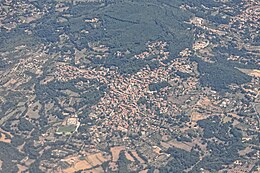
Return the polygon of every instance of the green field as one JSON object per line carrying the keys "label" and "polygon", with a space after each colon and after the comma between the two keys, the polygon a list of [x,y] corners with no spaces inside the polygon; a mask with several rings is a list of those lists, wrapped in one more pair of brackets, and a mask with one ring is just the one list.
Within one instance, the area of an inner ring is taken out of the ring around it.
{"label": "green field", "polygon": [[76,130],[76,126],[74,125],[69,125],[65,126],[60,126],[57,131],[57,133],[72,133]]}

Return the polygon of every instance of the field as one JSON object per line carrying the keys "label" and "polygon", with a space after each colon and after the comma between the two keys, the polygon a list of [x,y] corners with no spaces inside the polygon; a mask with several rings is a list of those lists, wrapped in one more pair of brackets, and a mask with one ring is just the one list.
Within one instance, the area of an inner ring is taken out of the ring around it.
{"label": "field", "polygon": [[36,119],[40,117],[39,114],[39,110],[41,109],[41,105],[38,100],[37,102],[33,103],[29,106],[28,105],[28,109],[27,113],[30,118],[35,118]]}
{"label": "field", "polygon": [[196,121],[201,120],[207,118],[206,116],[202,114],[195,111],[194,110],[191,114],[191,119],[192,121]]}
{"label": "field", "polygon": [[0,140],[1,142],[10,143],[11,141],[12,140],[6,137],[6,135],[9,135],[11,139],[13,137],[13,135],[12,134],[1,129],[0,128],[0,133],[1,135]]}
{"label": "field", "polygon": [[76,126],[74,125],[68,125],[66,126],[60,126],[57,131],[57,133],[71,133],[75,131],[76,130]]}
{"label": "field", "polygon": [[123,150],[125,150],[125,147],[123,146],[119,146],[111,148],[112,156],[112,161],[116,162],[118,160],[120,152]]}
{"label": "field", "polygon": [[136,159],[141,163],[145,163],[145,161],[141,158],[140,157],[136,151],[131,151],[131,152]]}
{"label": "field", "polygon": [[72,173],[80,170],[89,169],[92,167],[87,161],[83,160],[82,161],[76,162],[73,166],[69,168],[64,170],[64,172],[68,173]]}
{"label": "field", "polygon": [[5,134],[1,133],[0,141],[2,142],[9,143],[11,142],[11,139],[7,139]]}
{"label": "field", "polygon": [[186,142],[180,142],[173,140],[166,143],[164,142],[161,142],[161,145],[166,148],[174,147],[182,149],[187,151],[191,151],[192,147],[193,146]]}
{"label": "field", "polygon": [[240,71],[251,76],[258,77],[260,77],[260,70],[254,69],[244,69],[238,68]]}
{"label": "field", "polygon": [[135,162],[134,158],[127,152],[125,152],[125,154],[126,158],[130,161]]}
{"label": "field", "polygon": [[104,162],[108,160],[102,156],[102,153],[95,153],[97,154],[93,154],[89,155],[82,159],[81,157],[81,159],[77,157],[73,157],[65,159],[68,163],[71,163],[71,167],[67,168],[68,169],[62,170],[66,173],[72,173],[80,170],[84,170],[86,169],[88,170],[95,167],[95,170],[91,170],[94,172],[100,172],[100,170],[97,166],[101,165]]}

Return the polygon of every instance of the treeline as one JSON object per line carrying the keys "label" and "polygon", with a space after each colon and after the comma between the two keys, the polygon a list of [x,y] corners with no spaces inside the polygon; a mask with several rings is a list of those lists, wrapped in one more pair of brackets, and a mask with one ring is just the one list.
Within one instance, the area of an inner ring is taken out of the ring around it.
{"label": "treeline", "polygon": [[139,71],[147,65],[152,69],[152,70],[157,68],[161,66],[160,65],[158,61],[153,61],[138,59],[133,58],[129,57],[123,57],[119,58],[111,57],[110,58],[104,59],[100,59],[94,58],[91,60],[93,64],[100,65],[102,65],[107,68],[113,68],[117,67],[120,74],[133,74]]}
{"label": "treeline", "polygon": [[164,81],[156,83],[150,83],[149,86],[149,90],[152,91],[159,91],[164,88],[170,85],[168,82]]}
{"label": "treeline", "polygon": [[200,74],[200,82],[202,86],[212,87],[214,90],[218,91],[229,90],[228,86],[231,84],[235,84],[240,85],[244,83],[250,82],[252,78],[249,76],[243,73],[229,64],[225,64],[225,62],[219,63],[220,62],[214,63],[208,63],[198,59],[199,58],[192,58],[199,64],[198,66],[198,70]]}
{"label": "treeline", "polygon": [[191,167],[196,164],[199,160],[199,154],[197,151],[193,150],[190,152],[177,148],[173,147],[167,150],[167,154],[168,152],[170,154],[172,159],[170,160],[166,166],[161,168],[160,171],[161,173],[178,172],[185,172],[183,171]]}
{"label": "treeline", "polygon": [[17,149],[18,148],[13,147],[12,144],[10,144],[3,142],[0,141],[0,155],[1,161],[3,161],[1,168],[1,172],[18,172],[18,168],[16,163],[14,163],[14,159],[15,160],[19,161],[23,159],[24,155],[25,154],[20,153]]}
{"label": "treeline", "polygon": [[[228,165],[232,164],[236,160],[242,159],[241,158],[238,151],[245,149],[246,145],[242,141],[242,131],[232,125],[232,120],[231,122],[223,123],[220,116],[213,116],[206,119],[198,121],[198,126],[203,129],[202,138],[202,144],[206,144],[206,148],[209,153],[205,156],[205,151],[201,149],[197,144],[192,148],[190,152],[177,148],[168,148],[167,153],[171,154],[171,159],[166,166],[161,168],[159,172],[183,172],[196,173],[201,171],[201,169],[207,170],[211,172],[219,171],[223,169]],[[181,141],[191,142],[191,134],[189,134],[190,138],[183,136],[180,137],[185,139],[179,140]],[[190,171],[186,171],[189,169],[190,167]],[[199,158],[202,156],[202,159]],[[188,140],[186,141],[186,137]]]}
{"label": "treeline", "polygon": [[[198,120],[198,124],[203,130],[203,139],[206,144],[207,142],[207,150],[210,151],[210,155],[205,156],[201,161],[197,163],[195,167],[192,170],[192,172],[198,172],[202,167],[206,170],[213,171],[218,171],[222,169],[227,165],[232,164],[236,160],[240,159],[239,151],[244,149],[245,145],[242,141],[242,131],[232,126],[232,122],[222,123],[220,116],[213,116],[203,120]],[[213,137],[222,142],[216,142],[218,141],[211,140]]]}

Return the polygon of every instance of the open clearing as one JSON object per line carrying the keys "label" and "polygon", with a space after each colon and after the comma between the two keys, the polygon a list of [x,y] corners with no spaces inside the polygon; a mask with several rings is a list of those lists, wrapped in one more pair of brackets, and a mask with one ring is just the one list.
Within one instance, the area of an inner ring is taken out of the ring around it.
{"label": "open clearing", "polygon": [[167,143],[173,147],[179,148],[187,151],[190,152],[192,148],[192,143],[188,144],[190,143],[184,142],[180,142],[174,140],[167,142]]}
{"label": "open clearing", "polygon": [[111,148],[112,156],[112,161],[116,162],[119,158],[119,155],[122,150],[125,150],[125,147],[123,146],[119,146]]}
{"label": "open clearing", "polygon": [[208,118],[204,115],[195,111],[194,111],[191,113],[191,117],[192,121],[196,121]]}
{"label": "open clearing", "polygon": [[126,158],[130,161],[135,162],[134,158],[127,152],[125,152],[125,154]]}
{"label": "open clearing", "polygon": [[[103,162],[107,161],[107,159],[103,157],[102,153],[95,153],[97,154],[92,154],[88,156],[84,157],[86,158],[81,159],[78,157],[71,157],[64,160],[71,164],[71,167],[68,168],[64,170],[63,171],[67,173],[71,173],[76,172],[80,170],[88,170],[94,167],[100,166]],[[100,169],[96,168],[91,172],[100,172]]]}
{"label": "open clearing", "polygon": [[1,135],[0,140],[1,142],[10,143],[11,141],[11,139],[6,138],[6,135],[9,135],[12,139],[13,135],[9,132],[7,132],[1,129],[0,128],[0,133]]}
{"label": "open clearing", "polygon": [[236,68],[242,72],[251,76],[260,77],[260,70],[254,69],[244,69]]}
{"label": "open clearing", "polygon": [[9,143],[11,142],[11,139],[7,139],[5,134],[1,133],[0,141],[2,142]]}
{"label": "open clearing", "polygon": [[144,164],[145,162],[138,154],[136,151],[131,151],[131,152],[136,159],[141,163]]}

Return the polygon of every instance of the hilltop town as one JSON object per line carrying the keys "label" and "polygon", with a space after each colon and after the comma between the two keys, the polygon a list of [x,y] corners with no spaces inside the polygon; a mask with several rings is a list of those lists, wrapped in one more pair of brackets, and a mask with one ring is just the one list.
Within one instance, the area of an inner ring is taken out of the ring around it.
{"label": "hilltop town", "polygon": [[100,173],[104,172],[173,173],[185,172],[189,173],[228,172],[260,172],[259,166],[260,90],[259,32],[258,34],[260,2],[252,0],[205,1],[175,0],[171,2],[154,0],[134,1],[67,1],[63,0],[37,1],[3,0],[0,4],[0,161],[0,172],[36,173],[41,172],[63,172],[68,173],[79,172]]}

